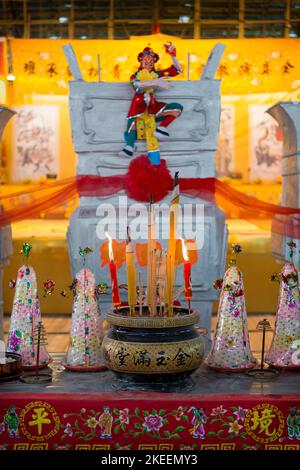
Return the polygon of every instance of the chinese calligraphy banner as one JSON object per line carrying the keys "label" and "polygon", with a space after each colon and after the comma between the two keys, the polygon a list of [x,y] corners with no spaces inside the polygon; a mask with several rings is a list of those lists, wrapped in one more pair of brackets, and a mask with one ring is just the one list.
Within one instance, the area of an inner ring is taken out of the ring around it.
{"label": "chinese calligraphy banner", "polygon": [[[169,58],[163,46],[166,39],[156,35],[146,37],[142,36],[133,40],[60,40],[38,39],[11,39],[12,62],[19,97],[25,93],[45,93],[68,94],[68,82],[72,77],[62,49],[63,44],[71,43],[75,51],[84,80],[91,81],[99,81],[97,55],[100,54],[100,81],[128,81],[132,73],[136,71],[137,65],[137,54],[147,46],[151,46],[160,56],[159,67],[164,68],[169,65]],[[226,47],[216,77],[222,80],[222,95],[232,95],[264,93],[273,93],[285,91],[293,91],[299,88],[300,50],[300,39],[287,38],[283,39],[268,38],[260,39],[218,39],[184,40],[175,37],[171,38],[177,49],[177,56],[184,71],[175,80],[198,80],[211,51],[217,42],[222,42]]]}
{"label": "chinese calligraphy banner", "polygon": [[124,393],[79,394],[31,394],[0,394],[0,450],[114,450],[118,449],[149,450],[300,450],[300,395],[273,396],[237,395],[194,395],[135,393],[134,396]]}

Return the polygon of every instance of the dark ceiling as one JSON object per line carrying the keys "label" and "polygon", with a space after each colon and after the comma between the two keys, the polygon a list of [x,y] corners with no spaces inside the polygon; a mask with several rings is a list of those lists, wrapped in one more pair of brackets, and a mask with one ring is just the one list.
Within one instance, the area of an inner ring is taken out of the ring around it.
{"label": "dark ceiling", "polygon": [[143,35],[158,32],[174,35],[184,38],[208,38],[267,37],[298,37],[300,22],[300,1],[288,0],[284,1],[226,0],[147,0],[4,0],[0,0],[0,36],[43,38],[106,38],[125,39],[132,35]]}

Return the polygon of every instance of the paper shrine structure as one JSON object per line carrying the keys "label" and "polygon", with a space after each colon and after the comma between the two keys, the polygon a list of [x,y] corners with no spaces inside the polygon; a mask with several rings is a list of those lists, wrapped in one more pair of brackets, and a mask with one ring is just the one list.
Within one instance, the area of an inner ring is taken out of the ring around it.
{"label": "paper shrine structure", "polygon": [[[77,175],[94,175],[109,176],[126,174],[131,160],[118,154],[123,145],[123,138],[126,125],[126,117],[133,94],[128,77],[128,83],[84,82],[72,45],[66,45],[64,51],[74,80],[70,81],[69,100],[73,142],[78,156]],[[211,52],[199,81],[173,81],[171,89],[157,93],[157,99],[167,102],[180,102],[184,109],[182,115],[172,124],[171,135],[168,141],[160,143],[160,155],[166,162],[171,174],[179,170],[179,178],[196,177],[200,178],[215,177],[215,152],[217,148],[221,106],[220,99],[220,80],[214,79],[224,48],[223,44],[217,44]],[[217,295],[213,288],[214,279],[221,277],[224,272],[227,249],[227,228],[224,214],[214,203],[181,195],[181,204],[203,204],[204,210],[203,246],[199,249],[199,261],[193,268],[193,308],[201,311],[201,326],[210,329],[213,302]],[[71,216],[68,231],[68,244],[73,276],[82,268],[82,261],[78,254],[78,248],[88,245],[94,250],[86,265],[96,274],[96,283],[105,282],[110,285],[108,269],[100,269],[99,247],[105,242],[97,237],[96,228],[99,218],[96,214],[99,204],[104,203],[111,204],[116,208],[118,221],[122,223],[122,207],[119,196],[126,196],[121,192],[110,197],[81,197],[79,205]],[[144,142],[138,142],[133,158],[144,153]],[[118,275],[120,284],[126,282],[126,269],[121,269]],[[105,296],[108,300],[102,299],[102,311],[109,310],[110,296]],[[143,283],[146,284],[146,269],[142,268]],[[159,240],[163,245],[165,249],[168,240]],[[180,266],[177,278],[182,279]],[[127,199],[128,206],[136,201]],[[170,198],[165,198],[162,202],[168,203]],[[147,235],[147,218],[145,224]]]}
{"label": "paper shrine structure", "polygon": [[[13,252],[12,243],[12,236],[11,229],[10,225],[6,225],[0,229],[0,340],[3,340],[4,336],[3,327],[3,271],[4,267],[8,265],[12,256]],[[3,132],[8,122],[14,115],[15,111],[3,106],[0,106],[0,142],[2,137]],[[4,209],[0,206],[0,212]]]}
{"label": "paper shrine structure", "polygon": [[[279,102],[268,110],[269,115],[276,119],[282,130],[283,136],[282,175],[282,205],[296,208],[300,208],[300,102]],[[293,238],[297,246],[294,252],[293,261],[299,270],[300,267],[300,242],[299,237],[293,237],[294,236],[285,237],[273,231],[272,234],[272,253],[279,262],[290,261],[289,250],[287,242]],[[299,234],[300,226],[300,216],[296,214],[292,216],[276,216],[272,224],[281,224],[287,227],[291,230],[291,234],[297,230]]]}

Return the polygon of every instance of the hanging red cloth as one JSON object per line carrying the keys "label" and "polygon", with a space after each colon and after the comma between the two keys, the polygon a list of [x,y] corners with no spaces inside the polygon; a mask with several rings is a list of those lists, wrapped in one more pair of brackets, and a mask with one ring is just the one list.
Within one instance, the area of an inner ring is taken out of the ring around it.
{"label": "hanging red cloth", "polygon": [[[160,165],[152,165],[147,156],[140,156],[131,161],[127,174],[114,176],[82,175],[48,184],[30,187],[24,191],[13,193],[0,197],[2,208],[0,215],[0,226],[26,219],[37,218],[41,214],[61,206],[76,196],[105,197],[124,191],[129,198],[141,202],[149,203],[150,194],[154,195],[154,202],[162,200],[172,189],[173,181],[165,161],[163,159]],[[300,239],[300,208],[286,207],[265,202],[243,193],[233,188],[229,185],[215,178],[179,178],[181,193],[191,197],[208,201],[216,204],[224,211],[227,217],[244,219],[264,229],[272,231],[288,237]],[[286,217],[294,215],[299,215],[299,224],[296,228],[286,222]],[[279,218],[274,216],[282,216],[282,223]]]}

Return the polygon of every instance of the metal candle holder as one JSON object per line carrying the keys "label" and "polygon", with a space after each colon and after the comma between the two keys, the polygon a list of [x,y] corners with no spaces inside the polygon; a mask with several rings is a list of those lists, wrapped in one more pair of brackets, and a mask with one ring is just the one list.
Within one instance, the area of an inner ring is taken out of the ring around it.
{"label": "metal candle holder", "polygon": [[20,378],[21,382],[32,384],[52,382],[52,374],[45,372],[40,372],[40,366],[39,362],[40,356],[40,349],[41,345],[46,345],[45,329],[42,323],[43,322],[39,322],[37,326],[35,326],[34,331],[34,343],[37,347],[37,351],[36,368],[34,372],[28,373],[24,373]]}
{"label": "metal candle holder", "polygon": [[267,319],[262,319],[264,320],[259,321],[256,328],[258,331],[262,331],[262,343],[261,360],[260,367],[249,370],[246,371],[246,374],[256,378],[260,380],[267,380],[274,377],[278,374],[278,370],[269,367],[267,368],[264,367],[265,344],[265,339],[266,331],[272,331],[271,325]]}

